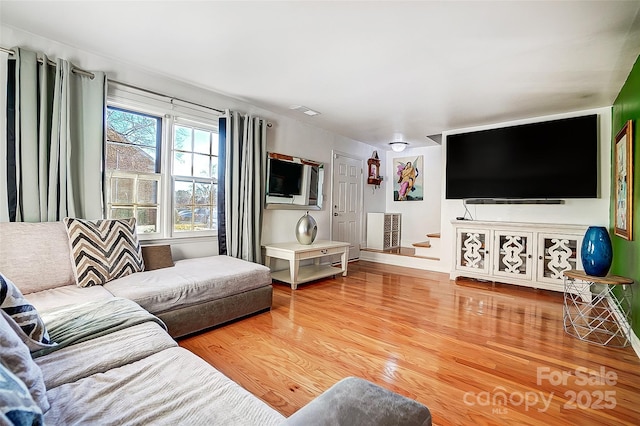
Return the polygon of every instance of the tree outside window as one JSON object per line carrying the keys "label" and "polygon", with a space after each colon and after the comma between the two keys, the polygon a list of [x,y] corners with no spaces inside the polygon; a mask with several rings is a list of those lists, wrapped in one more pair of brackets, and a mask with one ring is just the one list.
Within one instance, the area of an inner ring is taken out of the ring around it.
{"label": "tree outside window", "polygon": [[121,218],[136,217],[138,233],[159,233],[160,183],[160,153],[162,129],[162,119],[159,117],[108,106],[107,111],[107,130],[106,163],[108,218]]}

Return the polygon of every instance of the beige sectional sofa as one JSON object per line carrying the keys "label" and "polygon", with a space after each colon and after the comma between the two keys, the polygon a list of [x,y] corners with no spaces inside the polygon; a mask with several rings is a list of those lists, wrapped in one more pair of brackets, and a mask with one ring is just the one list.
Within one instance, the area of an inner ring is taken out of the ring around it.
{"label": "beige sectional sofa", "polygon": [[[166,332],[163,326],[152,318],[122,327],[113,327],[114,321],[105,323],[106,332],[90,331],[95,337],[87,336],[89,324],[99,324],[104,318],[96,312],[118,306],[116,302],[130,302],[116,317],[116,322],[120,322],[119,316],[148,315],[141,307],[125,299],[114,298],[41,312],[53,341],[58,342],[59,349],[49,353],[53,349],[32,352],[33,358],[42,375],[49,407],[44,413],[44,424],[49,425],[129,425],[137,424],[154,425],[277,425],[283,423],[284,417],[201,359],[178,345]],[[7,327],[0,324],[1,333],[6,334]],[[6,317],[0,317],[0,321],[6,321]]]}
{"label": "beige sectional sofa", "polygon": [[[42,391],[46,392],[45,404],[32,409],[48,425],[261,425],[431,425],[431,414],[424,405],[357,378],[345,378],[288,419],[192,353],[180,347],[166,331],[165,322],[173,337],[186,334],[271,307],[270,272],[264,267],[224,256],[180,261],[173,267],[132,274],[100,286],[80,288],[75,285],[70,266],[70,254],[64,226],[60,223],[0,223],[0,283],[3,288],[18,288],[28,303],[35,305],[55,346],[43,345],[33,341],[7,314],[3,304],[0,314],[0,424],[11,423],[29,409],[24,405],[13,411],[6,396],[21,396],[19,391],[2,388],[3,379],[13,373],[35,400],[42,402]],[[14,354],[26,352],[21,361]]]}
{"label": "beige sectional sofa", "polygon": [[46,310],[66,305],[110,298],[116,296],[131,299],[148,311],[162,319],[173,337],[179,337],[258,312],[270,309],[272,299],[271,272],[264,266],[226,256],[213,256],[178,261],[171,267],[136,273],[111,281],[102,286],[78,287],[73,271],[68,236],[63,222],[48,222],[43,223],[0,223],[0,271],[12,280],[32,304],[39,310]]}

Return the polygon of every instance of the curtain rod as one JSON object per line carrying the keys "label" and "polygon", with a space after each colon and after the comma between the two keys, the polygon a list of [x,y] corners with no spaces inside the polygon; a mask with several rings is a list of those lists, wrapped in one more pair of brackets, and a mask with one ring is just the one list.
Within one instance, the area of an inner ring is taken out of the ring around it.
{"label": "curtain rod", "polygon": [[191,101],[187,101],[171,96],[161,93],[150,90],[119,81],[115,80],[107,80],[110,82],[147,93],[166,98],[189,104],[208,109],[224,114],[226,111],[222,110],[208,106],[196,103]]}
{"label": "curtain rod", "polygon": [[[118,81],[114,80],[107,80],[109,81],[124,86],[138,90],[158,96],[176,100],[182,102],[198,106],[204,108],[213,110],[220,113],[224,113],[225,111],[188,101],[186,101],[160,93]],[[93,79],[95,76],[94,74],[88,71],[79,68],[75,66],[72,66],[72,72],[79,74],[84,75]],[[0,46],[0,51],[7,53],[11,55],[15,55],[15,52],[11,49],[5,48]],[[56,63],[54,61],[48,60],[48,65],[56,66]],[[42,59],[38,59],[38,62],[41,63],[44,61]]]}
{"label": "curtain rod", "polygon": [[[72,65],[71,71],[77,74],[86,76],[92,79],[96,76],[92,73]],[[3,47],[0,47],[0,51],[5,52],[11,55],[15,55],[15,53],[12,49],[8,49]],[[56,62],[53,61],[48,59],[47,62],[49,65],[56,66]],[[40,63],[44,63],[42,59],[38,59],[39,64]]]}
{"label": "curtain rod", "polygon": [[[108,80],[108,81],[127,87],[142,91],[154,95],[176,100],[182,102],[190,104],[215,111],[221,113],[225,113],[225,111],[219,109],[204,105],[189,101],[184,100],[147,89],[136,86],[126,83],[115,80]],[[88,71],[81,69],[77,67],[73,66],[72,68],[72,72],[94,78],[94,74]],[[11,49],[5,48],[0,46],[0,51],[13,55],[16,53]],[[56,63],[50,60],[47,61],[51,65],[56,66]],[[267,127],[272,127],[272,123],[267,121]],[[42,60],[38,60],[38,62],[42,63]]]}
{"label": "curtain rod", "polygon": [[[119,81],[115,80],[107,80],[110,82],[127,87],[157,96],[164,97],[173,100],[175,100],[207,109],[208,109],[224,114],[226,111],[215,108],[197,103],[190,101],[186,101],[181,99],[140,87]],[[273,123],[266,120],[266,124],[268,128],[273,127]]]}

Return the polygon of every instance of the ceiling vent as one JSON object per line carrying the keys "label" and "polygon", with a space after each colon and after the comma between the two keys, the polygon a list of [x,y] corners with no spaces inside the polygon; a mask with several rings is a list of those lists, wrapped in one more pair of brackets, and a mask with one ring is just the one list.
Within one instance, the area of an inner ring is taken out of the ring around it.
{"label": "ceiling vent", "polygon": [[442,134],[435,134],[433,135],[427,135],[426,137],[436,143],[440,145],[442,144]]}
{"label": "ceiling vent", "polygon": [[291,110],[295,110],[303,113],[309,116],[315,116],[321,114],[318,112],[310,109],[304,106],[298,105],[294,105],[290,107]]}

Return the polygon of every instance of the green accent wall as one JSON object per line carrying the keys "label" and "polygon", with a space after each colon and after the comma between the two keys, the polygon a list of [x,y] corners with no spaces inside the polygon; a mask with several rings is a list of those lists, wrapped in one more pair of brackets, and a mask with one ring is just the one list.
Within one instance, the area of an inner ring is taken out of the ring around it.
{"label": "green accent wall", "polygon": [[[636,335],[640,337],[640,203],[640,161],[640,143],[638,139],[640,123],[640,55],[635,63],[612,108],[612,149],[611,162],[612,166],[610,211],[611,235],[613,250],[613,261],[610,273],[635,279],[633,301],[632,305],[633,315],[632,327]],[[633,120],[633,137],[634,149],[633,162],[634,166],[633,189],[633,240],[628,241],[613,234],[615,193],[614,162],[615,137],[628,120]]]}

